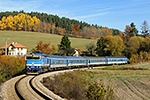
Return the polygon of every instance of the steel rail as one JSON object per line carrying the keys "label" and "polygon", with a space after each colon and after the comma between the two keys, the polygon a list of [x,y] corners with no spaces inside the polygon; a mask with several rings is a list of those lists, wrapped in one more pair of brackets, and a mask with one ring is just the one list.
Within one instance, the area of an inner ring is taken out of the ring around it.
{"label": "steel rail", "polygon": [[25,99],[21,94],[19,91],[18,86],[19,82],[24,78],[28,76],[25,76],[21,78],[15,83],[15,89],[16,93],[20,99],[21,100],[25,100]]}
{"label": "steel rail", "polygon": [[32,82],[35,77],[33,77],[29,82],[30,85],[33,90],[39,95],[46,100],[53,100],[47,96],[46,95],[42,93],[38,90],[32,85]]}

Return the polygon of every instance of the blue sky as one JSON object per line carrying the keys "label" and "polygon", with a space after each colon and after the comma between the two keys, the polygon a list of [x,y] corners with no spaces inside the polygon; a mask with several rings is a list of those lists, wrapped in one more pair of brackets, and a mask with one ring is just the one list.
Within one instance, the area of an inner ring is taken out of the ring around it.
{"label": "blue sky", "polygon": [[122,31],[124,31],[126,25],[130,25],[132,21],[136,26],[136,27],[140,32],[140,26],[145,19],[149,24],[150,26],[150,0],[0,0],[0,10],[1,12],[10,11],[18,11],[23,10],[26,12],[31,12],[31,11],[35,12],[35,11],[39,12],[43,12],[49,14],[57,15],[60,17],[64,17],[81,21],[86,22],[90,24],[96,24],[100,26],[104,26],[105,27],[118,29]]}

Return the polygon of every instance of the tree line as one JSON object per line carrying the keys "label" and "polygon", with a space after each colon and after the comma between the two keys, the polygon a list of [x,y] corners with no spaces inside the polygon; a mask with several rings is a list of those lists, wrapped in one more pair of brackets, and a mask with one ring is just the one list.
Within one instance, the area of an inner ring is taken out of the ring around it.
{"label": "tree line", "polygon": [[[98,39],[96,44],[88,44],[86,47],[87,50],[86,51],[82,51],[78,49],[80,56],[103,56],[101,57],[108,56],[117,56],[117,57],[121,56],[125,56],[129,58],[129,62],[132,63],[134,63],[148,61],[150,60],[150,36],[144,37],[146,38],[139,36],[134,36],[130,37],[127,43],[124,42],[123,38],[122,38],[119,36],[114,36],[108,35],[110,36],[102,37],[99,39]],[[71,42],[67,36],[65,35],[64,35],[61,40],[60,44],[58,44],[59,51],[56,51],[55,46],[52,45],[51,49],[50,47],[50,43],[44,43],[41,41],[38,43],[36,47],[33,51],[37,51],[48,54],[52,54],[66,56],[73,56],[73,55],[75,52],[75,48],[71,47]]]}
{"label": "tree line", "polygon": [[[73,37],[84,38],[99,38],[102,36],[104,37],[108,35],[118,35],[122,33],[122,32],[116,29],[110,29],[106,27],[98,26],[97,24],[95,25],[91,25],[85,22],[80,21],[80,22],[76,20],[63,17],[61,19],[59,16],[55,15],[51,15],[49,14],[36,12],[26,13],[22,10],[22,11],[5,12],[1,12],[0,15],[0,21],[1,19],[0,25],[0,29],[3,30],[12,30],[21,31],[19,30],[26,31],[40,32],[47,33],[62,35],[65,35]],[[6,24],[9,23],[4,21],[9,19],[9,20],[13,20],[11,22],[16,25],[14,29],[7,28],[10,27]],[[20,22],[19,23],[21,17],[19,16],[25,16],[25,18],[21,20],[24,20],[24,23],[23,21],[21,25]],[[34,22],[36,21],[34,20],[38,20],[38,22]],[[33,19],[34,21],[32,21]],[[34,27],[35,25],[35,29]],[[25,28],[26,26],[26,30]]]}

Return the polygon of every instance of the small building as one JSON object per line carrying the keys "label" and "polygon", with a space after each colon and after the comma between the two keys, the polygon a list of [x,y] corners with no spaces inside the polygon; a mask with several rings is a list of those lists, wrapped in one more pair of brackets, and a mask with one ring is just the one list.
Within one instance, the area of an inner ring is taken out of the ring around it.
{"label": "small building", "polygon": [[[16,41],[16,43],[12,42],[11,44],[7,45],[7,55],[14,56],[23,56],[27,54],[27,47],[17,43]],[[0,50],[4,50],[5,52],[5,46],[4,46],[0,48]]]}
{"label": "small building", "polygon": [[75,49],[75,53],[72,55],[78,57],[79,56],[79,52],[78,49]]}

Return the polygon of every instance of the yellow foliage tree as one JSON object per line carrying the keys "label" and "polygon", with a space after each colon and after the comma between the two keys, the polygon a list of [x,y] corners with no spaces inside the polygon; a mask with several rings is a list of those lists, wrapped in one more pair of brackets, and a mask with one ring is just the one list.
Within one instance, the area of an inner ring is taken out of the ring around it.
{"label": "yellow foliage tree", "polygon": [[104,40],[106,44],[106,46],[105,50],[110,52],[110,55],[113,56],[121,56],[121,54],[123,50],[124,45],[123,42],[122,38],[119,36],[112,36],[110,35],[106,37],[105,36]]}
{"label": "yellow foliage tree", "polygon": [[0,29],[3,30],[7,29],[8,30],[18,30],[33,31],[37,31],[37,27],[40,25],[38,25],[40,22],[40,20],[36,18],[36,17],[35,15],[32,19],[31,16],[27,15],[28,14],[19,13],[19,14],[13,17],[12,15],[8,16],[7,19],[4,15],[1,21],[0,22]]}

